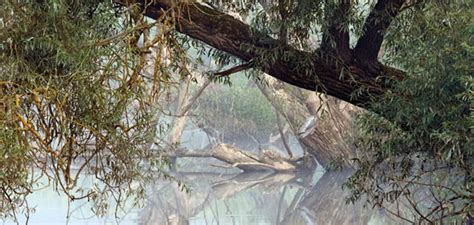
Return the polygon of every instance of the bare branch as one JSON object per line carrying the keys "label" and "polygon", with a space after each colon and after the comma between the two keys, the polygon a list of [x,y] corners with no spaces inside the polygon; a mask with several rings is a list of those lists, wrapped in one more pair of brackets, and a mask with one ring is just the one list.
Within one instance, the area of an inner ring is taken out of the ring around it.
{"label": "bare branch", "polygon": [[246,70],[251,68],[250,62],[248,62],[243,64],[242,64],[231,68],[223,71],[214,73],[215,76],[219,76],[222,77],[230,75],[234,73],[240,72],[241,71]]}
{"label": "bare branch", "polygon": [[199,98],[203,92],[211,82],[211,79],[207,78],[205,78],[205,80],[198,90],[194,92],[193,96],[187,100],[185,105],[181,108],[179,114],[176,116],[182,116],[186,115],[189,110],[193,105],[196,101],[198,97]]}
{"label": "bare branch", "polygon": [[284,145],[285,149],[287,152],[290,158],[293,158],[294,156],[288,143],[288,140],[286,135],[284,131],[283,130],[282,122],[281,117],[279,112],[275,109],[276,113],[277,123],[281,138],[282,141]]}

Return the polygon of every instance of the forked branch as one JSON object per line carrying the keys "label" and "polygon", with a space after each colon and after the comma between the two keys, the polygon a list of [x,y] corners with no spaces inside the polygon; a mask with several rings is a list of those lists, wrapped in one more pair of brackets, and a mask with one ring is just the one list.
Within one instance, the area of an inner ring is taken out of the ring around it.
{"label": "forked branch", "polygon": [[384,39],[384,36],[390,24],[395,16],[399,13],[401,8],[405,1],[406,0],[379,0],[367,18],[363,27],[364,33],[359,39],[354,49],[355,53],[360,59],[364,60],[373,61],[377,61],[377,57]]}

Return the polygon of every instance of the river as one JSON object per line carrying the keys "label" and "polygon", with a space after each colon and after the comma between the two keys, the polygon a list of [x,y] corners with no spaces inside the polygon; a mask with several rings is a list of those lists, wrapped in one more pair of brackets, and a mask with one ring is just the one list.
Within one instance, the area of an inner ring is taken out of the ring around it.
{"label": "river", "polygon": [[[350,171],[326,173],[320,169],[306,173],[294,174],[278,174],[266,172],[244,173],[230,173],[180,172],[172,175],[184,182],[189,192],[184,191],[173,181],[158,181],[148,187],[147,196],[141,207],[135,207],[127,206],[125,211],[121,211],[116,214],[112,208],[102,217],[95,216],[91,209],[94,203],[82,200],[69,203],[66,197],[54,191],[52,187],[35,192],[29,196],[29,204],[36,207],[35,212],[30,215],[28,219],[29,224],[41,224],[97,225],[101,224],[172,225],[277,225],[354,224],[366,225],[389,224],[400,224],[382,211],[364,208],[362,204],[346,204],[345,200],[348,193],[340,188],[343,181],[349,175]],[[87,186],[92,184],[93,178],[82,178],[82,185]],[[24,224],[27,220],[23,217],[19,217],[19,223]],[[4,221],[3,224],[16,224],[12,221]]]}

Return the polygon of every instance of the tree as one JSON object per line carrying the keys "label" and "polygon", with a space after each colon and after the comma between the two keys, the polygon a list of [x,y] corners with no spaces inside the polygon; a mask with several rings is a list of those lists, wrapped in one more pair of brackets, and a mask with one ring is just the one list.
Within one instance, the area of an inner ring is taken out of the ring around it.
{"label": "tree", "polygon": [[[366,19],[362,29],[353,31],[361,34],[354,48],[350,49],[350,21],[356,19],[353,14],[357,6],[347,1],[323,4],[312,1],[283,1],[256,18],[257,28],[249,26],[241,21],[204,4],[162,0],[147,4],[145,0],[132,2],[140,5],[144,15],[159,20],[174,15],[174,20],[177,31],[205,43],[218,50],[223,51],[240,59],[245,66],[240,68],[257,68],[278,79],[296,86],[310,90],[322,91],[330,95],[355,104],[362,104],[367,103],[371,96],[376,97],[385,92],[387,79],[403,79],[404,73],[398,69],[381,64],[378,60],[378,56],[383,40],[384,35],[387,31],[392,20],[399,12],[403,4],[405,9],[417,4],[406,4],[401,0],[385,0],[377,2]],[[275,24],[286,24],[278,28],[288,30],[294,35],[277,39],[272,37],[276,31],[271,29],[263,31],[258,28],[267,24],[275,26]],[[308,47],[308,37],[313,30],[322,31],[322,42],[316,43],[320,46],[309,51],[300,50]],[[224,3],[221,7],[231,10],[247,12],[254,8],[249,1],[243,5],[228,4]],[[287,12],[278,16],[275,11],[280,8]],[[276,21],[273,25],[271,20]]]}
{"label": "tree", "polygon": [[[40,168],[40,175],[56,178],[58,186],[73,200],[79,198],[101,199],[98,194],[112,193],[122,197],[122,187],[129,187],[134,180],[145,180],[154,172],[165,173],[160,151],[166,148],[156,141],[158,120],[156,114],[169,91],[176,85],[175,75],[184,80],[192,78],[192,65],[188,52],[191,48],[198,55],[209,55],[229,69],[213,73],[221,79],[241,70],[262,71],[277,79],[301,88],[321,92],[375,112],[361,119],[363,137],[359,144],[369,157],[359,159],[359,171],[347,185],[355,189],[354,198],[365,194],[374,199],[398,198],[409,189],[404,187],[387,193],[368,188],[363,184],[378,184],[393,179],[401,167],[405,178],[414,176],[406,158],[418,154],[432,166],[441,161],[454,170],[467,182],[455,183],[461,189],[450,192],[432,213],[419,213],[422,221],[433,221],[427,215],[442,219],[449,207],[444,207],[446,202],[456,207],[472,198],[472,144],[472,78],[469,63],[472,56],[472,31],[469,17],[463,17],[473,5],[461,1],[452,3],[396,0],[382,0],[371,2],[294,0],[266,1],[213,1],[206,3],[167,0],[145,1],[8,1],[0,9],[0,44],[1,142],[0,171],[1,211],[9,213],[18,205],[24,204],[24,197],[34,188],[33,167]],[[78,175],[85,169],[104,182],[104,187],[83,191],[81,196],[72,195]],[[420,49],[435,51],[441,46],[437,32],[464,34],[442,43],[457,43],[454,47],[442,48],[448,63],[435,57],[436,64],[425,63],[433,58]],[[387,176],[376,176],[372,168],[384,166],[388,161],[393,168]],[[435,39],[428,38],[416,26],[428,27],[428,21],[444,29],[429,30]],[[472,203],[449,215],[469,217]],[[125,196],[142,193],[142,189],[127,190]],[[78,174],[71,173],[71,167],[80,160]],[[424,121],[421,127],[417,127],[417,119]],[[434,100],[451,105],[433,104]],[[424,76],[415,76],[422,69]],[[210,52],[202,43],[211,46]],[[410,105],[406,111],[398,109]],[[454,73],[445,73],[447,67]],[[454,58],[453,53],[463,53]],[[458,78],[455,73],[465,74]]]}
{"label": "tree", "polygon": [[[143,181],[157,174],[165,175],[166,162],[160,159],[157,153],[148,149],[160,130],[155,124],[158,107],[164,96],[164,86],[172,86],[168,82],[169,74],[164,70],[157,76],[152,73],[144,73],[149,67],[146,62],[147,53],[142,48],[146,40],[137,45],[139,33],[132,23],[140,20],[114,7],[110,2],[88,1],[81,2],[73,1],[6,1],[0,8],[0,174],[0,217],[15,217],[17,212],[29,213],[26,196],[36,189],[52,184],[67,195],[69,200],[82,199],[96,200],[95,212],[101,215],[107,207],[107,197],[114,197],[121,205],[125,197],[144,195]],[[101,181],[100,185],[84,189],[76,184],[83,173],[91,174]],[[131,183],[139,184],[132,190]]]}
{"label": "tree", "polygon": [[[473,214],[474,180],[472,173],[474,163],[473,132],[473,68],[473,32],[474,24],[471,18],[467,18],[472,10],[472,3],[452,5],[447,8],[432,7],[427,10],[427,16],[415,26],[407,26],[402,23],[397,23],[395,29],[402,31],[394,34],[389,40],[400,42],[386,49],[388,59],[404,68],[408,74],[405,80],[396,84],[393,90],[385,95],[382,100],[372,103],[371,107],[382,114],[384,118],[374,114],[362,114],[359,119],[359,139],[358,146],[366,152],[358,160],[357,172],[346,183],[353,191],[353,197],[367,196],[370,204],[386,208],[397,216],[414,223],[472,223]],[[411,212],[401,212],[390,206],[395,200],[409,205]],[[416,21],[420,14],[406,15]],[[441,13],[444,15],[442,19],[435,17]]]}
{"label": "tree", "polygon": [[[463,15],[469,15],[472,4],[461,2],[452,3],[391,0],[375,1],[363,20],[357,15],[357,5],[349,1],[326,2],[306,1],[279,1],[275,4],[271,1],[259,1],[263,9],[252,7],[252,3],[232,4],[212,2],[208,5],[162,0],[147,5],[138,0],[144,15],[154,18],[166,17],[167,11],[184,12],[174,15],[176,30],[187,36],[201,41],[218,50],[223,51],[239,59],[242,64],[220,74],[228,74],[232,71],[252,68],[263,71],[280,80],[305,89],[319,91],[373,111],[361,119],[362,129],[361,148],[368,151],[367,155],[359,158],[359,169],[347,185],[354,189],[354,197],[359,198],[363,194],[368,195],[370,204],[382,206],[384,201],[394,201],[404,196],[416,213],[413,221],[437,222],[453,215],[454,221],[464,217],[471,221],[473,176],[471,171],[473,161],[472,138],[472,95],[472,71],[468,65],[472,58],[472,39],[469,35],[472,30],[463,27],[472,27],[472,22]],[[413,193],[417,189],[411,186],[421,181],[423,190],[431,192],[438,203],[429,203],[422,208]],[[429,173],[439,178],[446,168],[453,169],[459,179],[440,182],[430,180]],[[222,12],[243,14],[258,11],[253,20],[244,17],[240,20]],[[319,33],[320,41],[307,51],[312,33]],[[437,57],[430,54],[440,47],[449,54]],[[444,32],[453,38],[447,40],[437,35]],[[241,20],[253,21],[254,25],[249,26]],[[379,185],[396,185],[390,189]],[[457,209],[445,208],[446,203]],[[432,39],[425,34],[432,31]],[[421,161],[411,160],[416,155]],[[351,37],[357,37],[355,42],[351,43]],[[385,56],[383,65],[379,56]],[[460,56],[451,56],[454,51]],[[438,16],[442,11],[444,18]],[[383,168],[392,168],[386,172]],[[428,30],[420,30],[418,26]],[[403,68],[404,72],[396,68]]]}

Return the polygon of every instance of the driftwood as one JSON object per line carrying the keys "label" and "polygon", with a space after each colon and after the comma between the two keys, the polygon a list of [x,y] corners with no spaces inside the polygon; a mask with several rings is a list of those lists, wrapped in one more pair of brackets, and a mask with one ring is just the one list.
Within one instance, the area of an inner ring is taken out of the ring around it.
{"label": "driftwood", "polygon": [[208,150],[189,150],[181,149],[168,156],[175,157],[212,158],[215,158],[227,164],[225,165],[213,165],[220,167],[230,168],[234,167],[242,170],[246,172],[253,171],[269,170],[276,172],[283,172],[296,171],[298,164],[298,160],[291,159],[284,157],[277,153],[267,150],[263,150],[261,154],[258,156],[246,151],[237,148],[228,144],[219,144]]}

